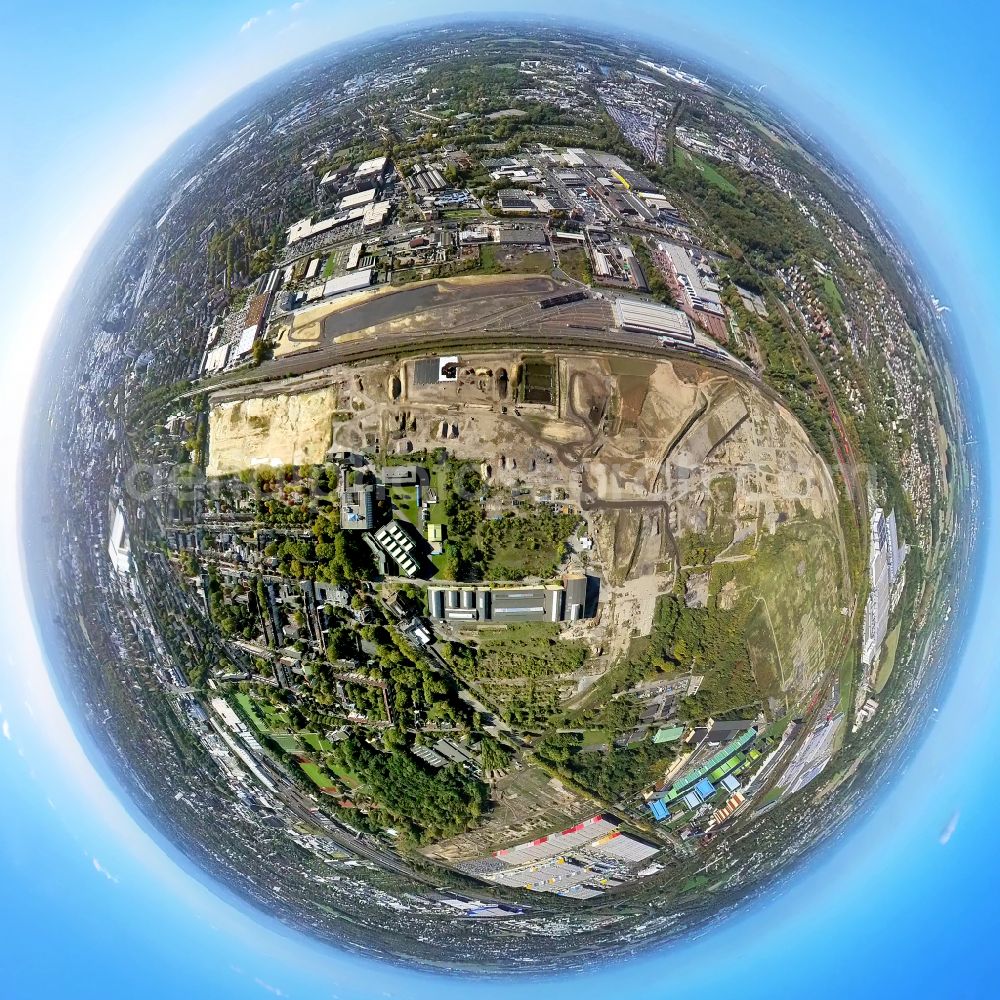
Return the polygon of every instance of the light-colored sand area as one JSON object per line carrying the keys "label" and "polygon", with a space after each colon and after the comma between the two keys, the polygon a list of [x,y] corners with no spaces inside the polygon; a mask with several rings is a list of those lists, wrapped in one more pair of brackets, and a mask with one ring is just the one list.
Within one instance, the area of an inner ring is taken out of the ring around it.
{"label": "light-colored sand area", "polygon": [[209,457],[207,472],[209,476],[223,475],[262,465],[304,464],[321,461],[330,445],[332,429],[332,415],[338,406],[339,388],[335,386],[288,396],[284,394],[224,403],[212,407],[209,416]]}

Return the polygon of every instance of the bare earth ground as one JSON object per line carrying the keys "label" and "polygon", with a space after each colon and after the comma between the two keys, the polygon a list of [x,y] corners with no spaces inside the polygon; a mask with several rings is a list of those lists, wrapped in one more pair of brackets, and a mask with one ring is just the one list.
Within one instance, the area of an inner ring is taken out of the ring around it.
{"label": "bare earth ground", "polygon": [[336,386],[292,395],[280,395],[223,403],[210,409],[209,420],[210,451],[207,474],[213,476],[237,472],[253,466],[314,463],[322,461],[329,446],[332,415],[337,409],[340,392]]}
{"label": "bare earth ground", "polygon": [[[851,601],[846,591],[836,495],[829,472],[790,412],[738,379],[682,361],[656,361],[596,353],[563,356],[506,350],[461,356],[454,381],[419,381],[417,359],[381,362],[329,370],[337,384],[324,389],[214,405],[210,415],[210,475],[232,472],[255,464],[319,461],[328,449],[403,455],[445,447],[454,458],[476,460],[489,483],[501,487],[527,486],[536,496],[549,498],[555,490],[583,512],[594,547],[572,558],[604,578],[599,618],[572,629],[590,641],[595,653],[582,677],[573,677],[568,690],[580,692],[623,654],[634,636],[649,633],[659,595],[671,589],[682,566],[709,577],[709,600],[731,608],[751,593],[759,600],[747,636],[759,685],[774,698],[793,701],[807,693],[825,666],[842,623],[840,609]],[[454,293],[447,282],[434,282],[383,295],[387,322],[406,322],[391,299],[406,293],[423,295],[431,309],[449,310]],[[551,385],[547,401],[527,403],[517,387],[525,370]],[[327,318],[348,323],[349,306]],[[490,296],[503,298],[495,282],[490,282]]]}
{"label": "bare earth ground", "polygon": [[486,856],[497,850],[515,845],[572,825],[597,810],[597,804],[573,792],[538,767],[529,767],[521,771],[512,770],[499,780],[494,790],[494,807],[481,826],[474,831],[436,843],[421,852],[436,860],[451,861]]}

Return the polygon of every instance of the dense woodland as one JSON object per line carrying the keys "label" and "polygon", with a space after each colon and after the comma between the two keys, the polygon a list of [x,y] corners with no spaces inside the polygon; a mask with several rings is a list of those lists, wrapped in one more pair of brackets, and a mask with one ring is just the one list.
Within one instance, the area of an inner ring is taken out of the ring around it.
{"label": "dense woodland", "polygon": [[433,772],[405,751],[380,752],[361,740],[352,738],[336,744],[333,755],[339,765],[359,778],[376,804],[376,811],[385,814],[386,826],[393,826],[404,839],[420,843],[460,833],[475,823],[487,806],[486,786],[453,764]]}
{"label": "dense woodland", "polygon": [[506,512],[499,516],[484,519],[480,501],[485,498],[486,488],[472,464],[454,462],[449,465],[448,487],[443,506],[448,528],[442,575],[446,578],[467,581],[490,580],[519,580],[528,577],[549,577],[555,574],[563,557],[566,541],[580,522],[578,514],[557,512],[548,504],[527,503],[519,510]]}

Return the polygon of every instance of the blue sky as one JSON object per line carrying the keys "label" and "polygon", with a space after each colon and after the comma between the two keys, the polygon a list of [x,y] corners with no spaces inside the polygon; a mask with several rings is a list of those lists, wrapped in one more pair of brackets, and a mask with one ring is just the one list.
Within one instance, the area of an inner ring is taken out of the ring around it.
{"label": "blue sky", "polygon": [[[0,942],[0,997],[268,997],[357,997],[598,996],[637,988],[658,999],[719,986],[755,995],[979,996],[991,994],[999,866],[993,844],[999,809],[975,765],[989,755],[1000,707],[1000,678],[988,613],[977,620],[955,688],[912,769],[841,850],[798,880],[778,901],[697,944],[580,980],[499,988],[430,980],[337,955],[259,921],[214,895],[137,823],[91,768],[55,700],[27,616],[18,575],[0,578],[0,788],[4,790],[0,861],[6,916]],[[95,0],[85,5],[49,2],[0,8],[0,285],[7,320],[0,330],[0,392],[9,409],[1,433],[13,468],[28,381],[53,306],[89,240],[130,183],[183,130],[232,92],[285,61],[323,43],[405,17],[412,7],[309,0],[300,4],[174,2],[141,4]],[[573,11],[699,50],[766,86],[844,154],[885,204],[908,224],[938,273],[939,295],[952,306],[976,365],[988,425],[997,419],[997,349],[992,291],[1000,282],[995,243],[1000,211],[996,174],[999,16],[987,2],[953,4],[844,2],[832,5],[755,2],[595,4],[583,1]],[[0,487],[0,538],[15,552],[14,475]],[[421,5],[421,13],[525,9],[523,5],[438,2]],[[984,594],[997,594],[999,565],[992,539]],[[946,847],[938,837],[955,812],[958,824]],[[530,10],[563,13],[566,6],[539,0]]]}

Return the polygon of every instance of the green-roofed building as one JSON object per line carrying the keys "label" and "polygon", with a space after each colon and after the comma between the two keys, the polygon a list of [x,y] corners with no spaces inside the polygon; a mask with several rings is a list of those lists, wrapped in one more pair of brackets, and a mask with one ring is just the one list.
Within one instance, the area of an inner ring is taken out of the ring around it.
{"label": "green-roofed building", "polygon": [[698,768],[682,775],[659,797],[664,803],[669,804],[681,797],[700,780],[710,774],[717,773],[721,777],[731,769],[730,765],[742,762],[746,758],[744,753],[758,734],[756,727],[751,727],[732,742],[724,747]]}
{"label": "green-roofed building", "polygon": [[653,743],[659,744],[675,742],[682,737],[685,731],[685,727],[681,726],[667,727],[659,729],[653,736]]}

